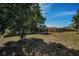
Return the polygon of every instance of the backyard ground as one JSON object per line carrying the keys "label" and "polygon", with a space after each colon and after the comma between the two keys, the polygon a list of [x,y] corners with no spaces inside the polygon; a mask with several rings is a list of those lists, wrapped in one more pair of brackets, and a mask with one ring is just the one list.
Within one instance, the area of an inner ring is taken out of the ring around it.
{"label": "backyard ground", "polygon": [[[52,32],[47,35],[37,34],[26,35],[26,38],[38,38],[42,39],[46,42],[48,43],[51,42],[55,42],[60,43],[66,46],[66,47],[75,49],[79,50],[79,34],[77,34],[74,32],[58,32],[60,33],[56,32]],[[20,39],[19,36],[15,36],[13,37],[2,38],[1,36],[0,41],[0,46],[4,43],[8,42],[9,41],[16,41]]]}

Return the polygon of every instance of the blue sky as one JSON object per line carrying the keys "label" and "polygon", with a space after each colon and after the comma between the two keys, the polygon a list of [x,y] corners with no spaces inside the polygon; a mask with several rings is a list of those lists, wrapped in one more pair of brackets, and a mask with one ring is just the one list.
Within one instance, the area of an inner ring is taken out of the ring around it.
{"label": "blue sky", "polygon": [[47,19],[46,20],[45,22],[46,26],[53,27],[63,27],[67,26],[73,22],[71,21],[73,16],[77,13],[76,12],[79,8],[79,4],[77,3],[43,3],[41,4],[40,5],[42,12],[43,16]]}

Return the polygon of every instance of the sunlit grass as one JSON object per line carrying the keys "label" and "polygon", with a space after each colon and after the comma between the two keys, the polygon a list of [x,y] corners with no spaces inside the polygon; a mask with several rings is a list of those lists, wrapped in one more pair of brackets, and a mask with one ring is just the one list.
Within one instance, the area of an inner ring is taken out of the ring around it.
{"label": "sunlit grass", "polygon": [[50,34],[46,35],[34,34],[28,36],[26,37],[35,38],[41,38],[48,42],[56,42],[61,43],[65,45],[70,48],[79,49],[79,34],[77,34],[74,32],[59,32],[61,33],[57,32],[51,32]]}

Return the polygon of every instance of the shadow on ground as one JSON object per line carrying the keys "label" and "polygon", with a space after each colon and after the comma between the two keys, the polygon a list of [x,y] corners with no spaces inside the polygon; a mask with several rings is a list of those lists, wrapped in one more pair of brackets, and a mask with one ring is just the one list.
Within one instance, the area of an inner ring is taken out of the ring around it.
{"label": "shadow on ground", "polygon": [[47,43],[42,40],[44,39],[32,38],[30,39],[22,39],[16,42],[12,41],[5,43],[4,42],[4,46],[0,47],[0,56],[79,56],[79,50],[76,50],[67,48],[63,45],[59,43],[54,42],[52,43]]}

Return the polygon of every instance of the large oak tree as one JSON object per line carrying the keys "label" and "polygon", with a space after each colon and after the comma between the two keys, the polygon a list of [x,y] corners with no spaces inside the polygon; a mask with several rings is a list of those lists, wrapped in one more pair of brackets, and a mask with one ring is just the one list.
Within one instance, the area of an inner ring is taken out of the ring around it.
{"label": "large oak tree", "polygon": [[22,38],[24,37],[24,31],[25,33],[26,29],[30,29],[30,30],[35,32],[37,29],[38,22],[39,23],[44,23],[45,19],[42,15],[41,11],[40,10],[39,4],[31,3],[29,3],[25,4],[27,3],[19,4],[21,3],[17,4],[16,3],[12,4],[10,2],[10,4],[5,3],[7,4],[0,4],[0,31],[2,35],[4,33],[6,29],[8,29],[12,32],[15,33],[19,33],[21,39]]}

